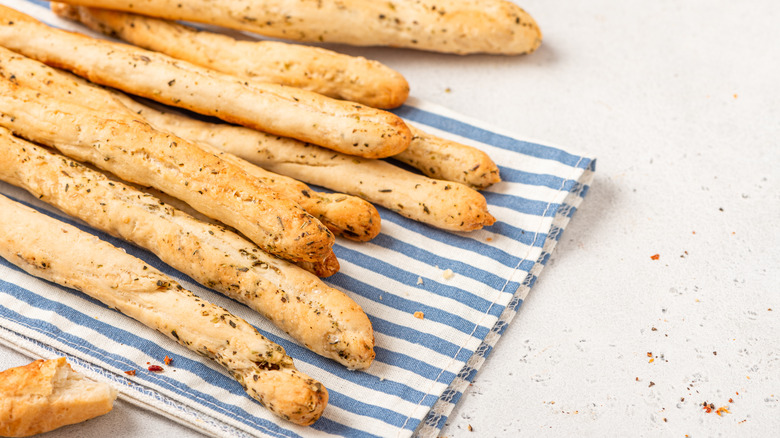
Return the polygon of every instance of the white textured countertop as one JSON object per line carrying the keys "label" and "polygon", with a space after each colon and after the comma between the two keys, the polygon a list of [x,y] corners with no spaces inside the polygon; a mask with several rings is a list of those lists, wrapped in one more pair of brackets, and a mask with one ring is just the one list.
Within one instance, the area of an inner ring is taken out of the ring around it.
{"label": "white textured countertop", "polygon": [[[596,178],[583,205],[570,224],[536,286],[448,422],[442,436],[652,436],[769,436],[780,430],[780,90],[780,3],[770,0],[745,3],[721,1],[596,1],[586,2],[525,0],[521,3],[538,21],[546,37],[540,51],[527,57],[451,56],[386,49],[344,49],[380,60],[404,73],[412,86],[412,94],[524,136],[598,157]],[[50,433],[46,437],[99,437],[198,436],[193,431],[119,401],[112,414]],[[0,370],[30,360],[0,347]],[[701,405],[706,402],[730,412],[707,412]]]}

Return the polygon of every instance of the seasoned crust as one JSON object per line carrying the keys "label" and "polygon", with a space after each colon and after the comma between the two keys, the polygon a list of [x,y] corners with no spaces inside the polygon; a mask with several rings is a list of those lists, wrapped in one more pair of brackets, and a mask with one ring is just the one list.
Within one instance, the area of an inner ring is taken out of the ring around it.
{"label": "seasoned crust", "polygon": [[201,66],[254,81],[280,84],[308,90],[334,98],[357,102],[376,108],[395,108],[404,103],[409,94],[409,84],[401,74],[376,61],[357,56],[351,56],[316,47],[272,41],[241,41],[227,36],[193,28],[170,21],[112,10],[72,6],[60,3],[51,3],[51,10],[61,16],[82,23],[93,30],[118,38],[146,49],[164,53],[175,58],[185,60]]}
{"label": "seasoned crust", "polygon": [[326,2],[318,0],[235,0],[228,2],[215,2],[207,0],[192,0],[185,2],[174,0],[64,0],[65,3],[134,12],[142,11],[146,15],[170,19],[208,23],[284,39],[315,42],[342,43],[363,46],[391,46],[458,54],[485,53],[514,55],[533,52],[541,45],[542,34],[535,20],[516,4],[505,0],[396,0],[392,1],[362,0],[345,0]]}
{"label": "seasoned crust", "polygon": [[[273,413],[294,422],[309,424],[322,412],[327,401],[327,391],[321,384],[295,369],[293,362],[282,347],[262,336],[253,326],[224,309],[198,297],[164,274],[120,249],[89,234],[0,195],[0,256],[32,275],[81,291],[87,295],[161,333],[189,349],[220,364],[246,388],[249,395],[265,404]],[[252,382],[256,381],[268,382],[257,387]]]}
{"label": "seasoned crust", "polygon": [[46,202],[102,231],[129,241],[154,253],[163,261],[199,282],[249,306],[313,351],[353,369],[367,369],[374,357],[374,340],[372,326],[362,309],[344,293],[327,285],[314,276],[293,265],[265,253],[240,236],[222,226],[214,225],[196,219],[149,194],[120,182],[56,153],[12,136],[7,130],[0,128],[0,166],[0,180],[23,188],[39,199]]}
{"label": "seasoned crust", "polygon": [[66,102],[0,78],[0,100],[2,104],[0,124],[18,135],[56,148],[74,159],[90,163],[133,183],[154,187],[184,201],[202,213],[236,228],[267,251],[289,260],[319,262],[329,256],[335,239],[328,229],[294,202],[281,197],[256,181],[239,168],[174,135],[156,130],[140,119],[116,113],[110,115]]}
{"label": "seasoned crust", "polygon": [[[267,171],[225,152],[212,147],[204,143],[198,143],[197,146],[239,167],[263,185],[300,205],[337,235],[356,241],[369,241],[380,232],[381,222],[375,207],[366,201],[357,197],[336,193],[323,193],[312,189],[300,181]],[[126,113],[136,117],[146,112],[156,111],[114,90],[109,90],[87,81],[70,73],[58,70],[0,47],[0,75],[21,86],[29,87],[72,103],[108,113]],[[319,262],[309,263],[313,271],[322,276],[331,275],[338,271],[338,264],[333,262],[332,257],[328,255],[329,263]]]}
{"label": "seasoned crust", "polygon": [[158,53],[123,44],[96,39],[80,34],[54,29],[12,9],[0,5],[0,45],[55,67],[63,68],[102,85],[106,85],[165,104],[179,107],[234,123],[276,134],[295,138],[348,154],[372,158],[379,158],[394,155],[406,149],[411,141],[411,133],[403,121],[394,114],[355,103],[328,98],[313,92],[282,85],[247,81],[240,78],[211,70]]}

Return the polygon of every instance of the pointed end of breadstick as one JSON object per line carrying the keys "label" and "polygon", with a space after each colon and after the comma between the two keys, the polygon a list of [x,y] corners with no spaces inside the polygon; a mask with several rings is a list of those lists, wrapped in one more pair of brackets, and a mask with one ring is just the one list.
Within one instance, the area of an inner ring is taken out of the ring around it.
{"label": "pointed end of breadstick", "polygon": [[542,42],[542,33],[540,28],[534,18],[530,16],[527,12],[517,6],[517,11],[514,15],[515,24],[514,37],[514,54],[528,54],[533,52],[538,49]]}
{"label": "pointed end of breadstick", "polygon": [[351,370],[364,370],[369,368],[375,357],[373,332],[367,340],[365,333],[361,332],[350,334],[341,334],[342,338],[337,346],[337,350],[334,359],[335,360]]}
{"label": "pointed end of breadstick", "polygon": [[324,201],[318,205],[323,213],[317,216],[334,234],[351,240],[363,242],[371,240],[378,235],[381,230],[381,219],[377,209],[369,202],[359,197],[337,193],[333,194],[321,193],[319,198]]}
{"label": "pointed end of breadstick", "polygon": [[319,277],[328,277],[337,273],[340,269],[340,264],[335,254],[331,251],[326,258],[319,262],[304,262],[306,261],[297,262],[296,265],[307,271],[312,273]]}
{"label": "pointed end of breadstick", "polygon": [[405,103],[409,96],[410,92],[410,87],[406,79],[399,73],[389,69],[389,72],[381,83],[377,85],[377,96],[365,103],[379,109],[393,109],[399,107]]}
{"label": "pointed end of breadstick", "polygon": [[328,392],[322,384],[303,373],[292,368],[284,368],[276,370],[253,371],[246,375],[244,379],[247,393],[272,412],[282,418],[298,425],[307,426],[312,424],[320,418],[328,402]]}

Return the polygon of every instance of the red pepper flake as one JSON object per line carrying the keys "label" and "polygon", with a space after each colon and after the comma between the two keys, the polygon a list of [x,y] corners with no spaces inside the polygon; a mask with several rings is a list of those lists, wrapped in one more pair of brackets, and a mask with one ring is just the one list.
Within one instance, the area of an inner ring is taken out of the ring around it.
{"label": "red pepper flake", "polygon": [[733,398],[731,398],[727,401],[729,401],[729,403],[733,403]]}
{"label": "red pepper flake", "polygon": [[164,359],[164,362],[166,365],[170,365],[173,361],[173,359],[166,355]]}
{"label": "red pepper flake", "polygon": [[161,366],[157,365],[150,365],[148,368],[149,371],[154,372],[161,372],[164,370]]}
{"label": "red pepper flake", "polygon": [[647,352],[647,357],[652,357],[652,352]]}
{"label": "red pepper flake", "polygon": [[725,406],[720,406],[716,411],[716,412],[718,416],[722,416],[723,413],[730,413],[729,409]]}
{"label": "red pepper flake", "polygon": [[124,371],[124,373],[130,376],[135,376],[136,374],[136,370],[130,370],[128,371]]}
{"label": "red pepper flake", "polygon": [[653,260],[659,260],[660,256],[660,254],[656,254],[649,257]]}

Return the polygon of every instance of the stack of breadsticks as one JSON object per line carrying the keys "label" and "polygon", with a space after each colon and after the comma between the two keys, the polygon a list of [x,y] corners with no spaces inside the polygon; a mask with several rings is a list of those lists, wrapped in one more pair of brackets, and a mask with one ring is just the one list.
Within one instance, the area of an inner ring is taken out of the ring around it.
{"label": "stack of breadsticks", "polygon": [[[51,4],[55,13],[140,47],[101,40],[52,28],[14,10],[0,6],[0,154],[0,178],[94,227],[143,247],[195,280],[253,308],[306,347],[351,369],[366,369],[374,358],[374,336],[368,317],[350,297],[320,280],[340,269],[332,248],[336,236],[367,242],[380,232],[380,217],[372,202],[409,218],[449,231],[470,231],[494,224],[484,197],[477,191],[499,181],[498,168],[484,152],[422,132],[383,109],[401,106],[410,91],[402,75],[377,62],[320,49],[275,42],[247,42],[187,27],[165,19],[202,20],[207,6],[215,24],[307,41],[317,34],[316,40],[411,47],[455,53],[525,53],[536,49],[541,38],[533,19],[509,2],[492,0],[493,12],[483,12],[484,3],[442,1],[436,13],[419,3],[390,11],[383,5],[354,6],[367,14],[379,12],[372,39],[359,38],[339,24],[338,10],[325,10],[280,24],[273,16],[236,20],[232,3],[191,2],[175,8],[167,1],[77,1]],[[83,292],[158,330],[188,348],[217,361],[242,383],[250,395],[279,416],[301,424],[310,424],[320,417],[328,398],[324,386],[297,371],[283,349],[264,338],[246,322],[197,297],[141,261],[80,231],[0,196],[0,255],[31,273]],[[140,102],[131,95],[221,119],[226,123],[206,123],[160,106]],[[382,159],[391,157],[421,171],[418,175]],[[317,192],[305,183],[326,187],[336,193]],[[329,24],[316,17],[335,13]],[[59,227],[63,232],[34,232]],[[415,24],[400,32],[400,23]],[[485,38],[468,38],[483,31]]]}

